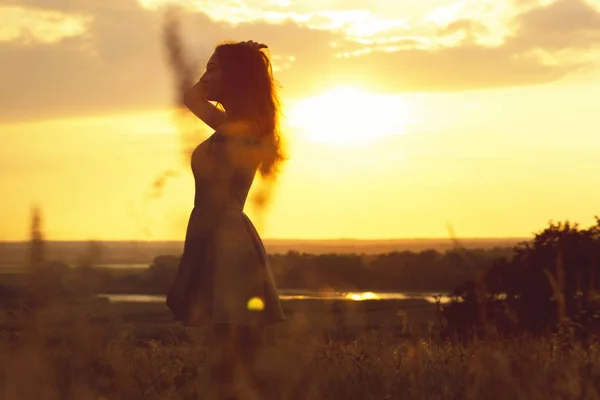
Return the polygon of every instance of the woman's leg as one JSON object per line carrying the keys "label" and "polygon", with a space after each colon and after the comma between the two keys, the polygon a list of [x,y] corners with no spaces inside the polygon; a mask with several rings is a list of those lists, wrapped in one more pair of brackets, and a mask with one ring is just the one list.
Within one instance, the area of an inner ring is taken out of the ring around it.
{"label": "woman's leg", "polygon": [[236,332],[236,341],[241,363],[247,368],[254,367],[261,348],[263,344],[263,334],[262,329],[258,327],[242,326],[238,326],[235,328]]}
{"label": "woman's leg", "polygon": [[211,382],[216,386],[219,399],[237,399],[233,395],[237,386],[242,383],[252,386],[252,392],[260,393],[265,389],[261,378],[256,368],[257,357],[263,344],[263,332],[261,328],[228,324],[219,324],[214,327],[213,333],[214,339],[211,344],[216,354],[212,364],[211,373]]}
{"label": "woman's leg", "polygon": [[239,364],[245,383],[253,394],[248,398],[265,400],[269,397],[267,397],[265,380],[261,373],[260,369],[257,365],[261,351],[264,345],[264,332],[262,327],[238,326],[236,329],[236,345],[239,357]]}
{"label": "woman's leg", "polygon": [[210,362],[210,379],[219,400],[230,399],[235,399],[233,395],[235,387],[236,351],[235,341],[233,336],[234,330],[232,325],[226,324],[216,324],[212,333],[212,340],[210,341],[208,350],[212,356]]}

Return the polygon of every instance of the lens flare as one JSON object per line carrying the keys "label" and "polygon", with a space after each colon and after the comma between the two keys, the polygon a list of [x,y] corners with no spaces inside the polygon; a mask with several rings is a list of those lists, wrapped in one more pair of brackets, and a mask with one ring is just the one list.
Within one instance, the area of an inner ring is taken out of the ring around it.
{"label": "lens flare", "polygon": [[247,306],[248,310],[255,311],[262,311],[264,308],[264,304],[263,300],[257,297],[253,297],[248,301]]}

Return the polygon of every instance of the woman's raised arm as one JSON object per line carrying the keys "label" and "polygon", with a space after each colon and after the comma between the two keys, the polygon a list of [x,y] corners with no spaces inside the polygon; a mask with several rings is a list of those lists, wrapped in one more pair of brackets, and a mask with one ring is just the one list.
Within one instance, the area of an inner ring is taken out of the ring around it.
{"label": "woman's raised arm", "polygon": [[227,122],[227,117],[225,112],[219,109],[205,98],[205,91],[201,82],[199,81],[184,95],[184,105],[201,120],[213,129],[215,130],[220,126]]}

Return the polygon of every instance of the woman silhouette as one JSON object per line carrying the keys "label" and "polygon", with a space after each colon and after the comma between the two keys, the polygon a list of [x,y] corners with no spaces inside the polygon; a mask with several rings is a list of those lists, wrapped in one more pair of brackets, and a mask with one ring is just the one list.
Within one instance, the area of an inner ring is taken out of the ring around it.
{"label": "woman silhouette", "polygon": [[[284,319],[277,292],[263,244],[253,225],[243,211],[248,194],[257,170],[265,179],[274,179],[282,159],[278,125],[279,105],[270,62],[263,49],[268,48],[263,44],[250,41],[222,44],[216,47],[200,80],[186,93],[184,102],[188,109],[216,131],[193,151],[191,165],[195,181],[195,199],[188,225],[184,248],[176,278],[168,293],[167,304],[176,319],[189,326],[203,326],[211,329],[214,341],[210,347],[220,352],[212,367],[212,376],[220,388],[232,387],[234,371],[241,369],[252,374],[252,365],[259,349],[265,325],[277,323]],[[210,101],[221,103],[225,111],[218,109]]]}

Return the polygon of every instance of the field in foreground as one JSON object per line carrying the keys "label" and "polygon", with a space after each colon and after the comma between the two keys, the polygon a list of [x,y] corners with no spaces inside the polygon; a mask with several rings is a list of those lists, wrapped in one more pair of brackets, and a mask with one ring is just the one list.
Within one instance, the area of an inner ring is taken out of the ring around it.
{"label": "field in foreground", "polygon": [[[260,364],[274,399],[600,399],[600,345],[591,342],[584,346],[561,335],[538,339],[523,337],[509,340],[493,339],[466,344],[440,340],[434,335],[410,330],[410,318],[406,323],[404,335],[365,326],[362,332],[349,335],[330,335],[315,330],[311,315],[298,312],[282,328],[262,353]],[[0,335],[0,398],[8,400],[49,399],[207,399],[212,386],[207,377],[205,341],[201,332],[194,329],[185,329],[165,319],[165,310],[155,305],[113,305],[106,302],[84,300],[56,303],[37,310],[17,309],[3,310]],[[350,319],[341,322],[331,325],[328,330],[343,329]],[[363,313],[374,313],[377,307],[373,306]],[[334,322],[336,313],[329,308],[330,317]],[[247,399],[255,399],[249,390]]]}

